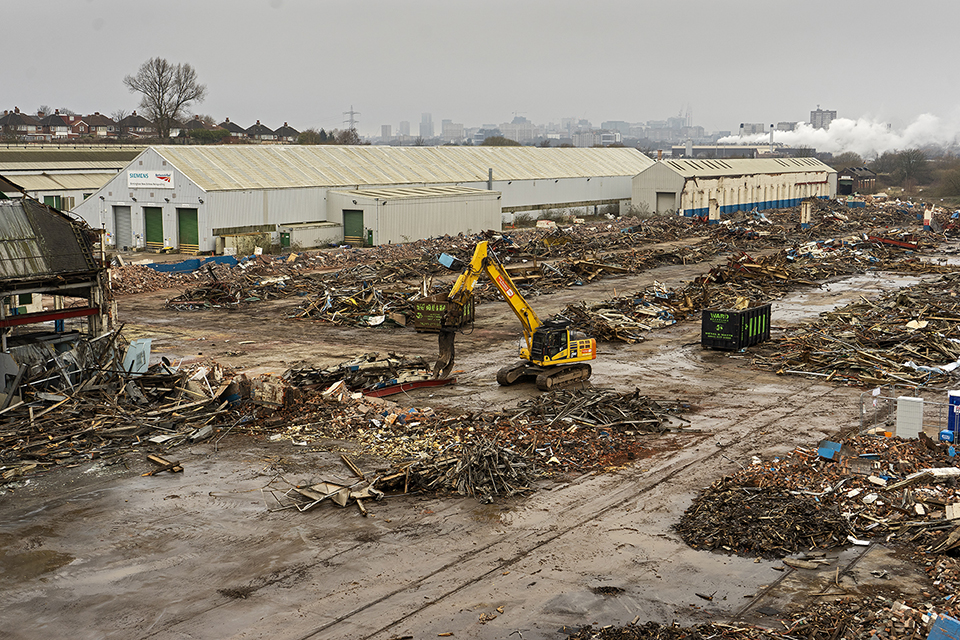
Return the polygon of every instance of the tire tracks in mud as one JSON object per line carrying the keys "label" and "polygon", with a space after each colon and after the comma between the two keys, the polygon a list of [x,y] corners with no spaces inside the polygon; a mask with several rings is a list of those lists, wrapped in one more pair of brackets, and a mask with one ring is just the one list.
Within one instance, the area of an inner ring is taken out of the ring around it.
{"label": "tire tracks in mud", "polygon": [[[364,635],[355,636],[356,640],[370,640],[465,589],[498,574],[572,532],[606,515],[610,511],[624,506],[680,476],[689,469],[700,466],[709,461],[725,457],[739,446],[755,448],[762,444],[761,439],[774,439],[776,435],[761,436],[772,425],[806,409],[807,404],[797,406],[785,413],[779,413],[739,435],[736,441],[713,448],[710,452],[693,458],[671,469],[670,465],[660,470],[661,475],[654,480],[639,487],[633,486],[614,492],[615,496],[607,501],[591,503],[589,512],[578,517],[575,521],[549,533],[543,538],[521,549],[505,559],[493,561],[493,567],[486,569],[425,602],[409,610]],[[520,539],[528,536],[529,531],[518,531],[508,539],[500,539],[461,555],[442,566],[400,588],[353,609],[301,635],[295,636],[295,640],[316,640],[329,630],[362,615],[369,616],[372,609],[385,605],[391,612],[401,609],[403,605],[386,606],[394,598],[417,591],[431,580],[442,576],[450,570],[472,561],[482,562],[483,556],[499,547],[512,544],[522,544]],[[782,403],[783,397],[773,397],[757,413],[771,409]],[[819,400],[834,393],[836,388],[830,388],[813,396]],[[805,390],[818,385],[818,381],[810,381],[801,388]],[[348,549],[340,553],[346,553],[354,549]]]}

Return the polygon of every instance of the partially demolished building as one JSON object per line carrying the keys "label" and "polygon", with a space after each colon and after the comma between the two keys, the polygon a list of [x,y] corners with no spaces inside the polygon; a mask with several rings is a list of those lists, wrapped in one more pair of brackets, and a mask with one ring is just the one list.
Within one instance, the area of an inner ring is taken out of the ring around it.
{"label": "partially demolished building", "polygon": [[834,197],[837,192],[837,172],[816,158],[773,158],[766,159],[685,159],[656,162],[634,176],[632,188],[632,206],[658,213],[674,212],[689,217],[707,217],[712,206],[717,214],[798,206],[802,200],[809,198],[825,199]]}
{"label": "partially demolished building", "polygon": [[17,200],[0,200],[0,339],[0,409],[8,405],[21,379],[49,370],[56,370],[58,376],[68,377],[81,367],[72,353],[81,340],[95,339],[102,334],[109,321],[105,281],[106,273],[94,250],[97,233],[84,223],[28,197]]}

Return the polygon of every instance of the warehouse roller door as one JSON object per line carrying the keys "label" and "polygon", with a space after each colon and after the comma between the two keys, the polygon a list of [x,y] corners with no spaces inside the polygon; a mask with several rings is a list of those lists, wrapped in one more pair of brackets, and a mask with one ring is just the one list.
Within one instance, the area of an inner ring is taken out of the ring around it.
{"label": "warehouse roller door", "polygon": [[672,192],[656,192],[656,213],[664,213],[676,210],[676,193]]}
{"label": "warehouse roller door", "polygon": [[145,223],[145,231],[146,247],[148,250],[159,251],[164,248],[162,209],[159,207],[143,207]]}
{"label": "warehouse roller door", "polygon": [[134,247],[131,216],[131,206],[113,206],[114,226],[114,241],[118,250],[126,251]]}
{"label": "warehouse roller door", "polygon": [[179,250],[183,253],[199,253],[199,245],[198,210],[195,208],[182,208],[177,210]]}

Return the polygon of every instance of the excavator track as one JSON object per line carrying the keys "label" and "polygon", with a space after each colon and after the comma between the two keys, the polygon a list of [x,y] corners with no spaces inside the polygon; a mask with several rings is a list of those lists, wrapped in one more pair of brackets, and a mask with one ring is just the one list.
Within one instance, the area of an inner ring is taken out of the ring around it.
{"label": "excavator track", "polygon": [[548,368],[541,373],[537,375],[536,382],[538,389],[542,391],[548,391],[565,387],[589,379],[592,372],[592,367],[588,364],[579,363]]}
{"label": "excavator track", "polygon": [[504,386],[509,386],[518,382],[526,375],[532,375],[528,370],[531,366],[531,363],[523,361],[505,366],[498,370],[496,378],[499,385]]}

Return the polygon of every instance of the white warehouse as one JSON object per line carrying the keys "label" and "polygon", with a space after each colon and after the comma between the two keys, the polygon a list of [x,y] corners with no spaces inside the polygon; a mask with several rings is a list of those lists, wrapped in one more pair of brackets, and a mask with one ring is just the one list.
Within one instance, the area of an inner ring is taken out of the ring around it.
{"label": "white warehouse", "polygon": [[656,162],[633,178],[631,202],[633,206],[661,213],[672,211],[685,216],[708,217],[712,201],[718,213],[798,206],[802,200],[812,197],[824,199],[835,197],[837,189],[837,172],[816,158],[773,158],[769,159],[681,159]]}
{"label": "white warehouse", "polygon": [[247,233],[269,232],[304,223],[329,223],[342,226],[337,235],[375,245],[447,234],[476,232],[500,227],[501,212],[613,204],[630,199],[632,178],[654,162],[633,148],[420,147],[260,145],[213,145],[209,146],[157,146],[148,148],[96,193],[73,209],[93,227],[107,229],[109,243],[119,247],[157,249],[172,247],[184,251],[214,251],[218,237]]}

